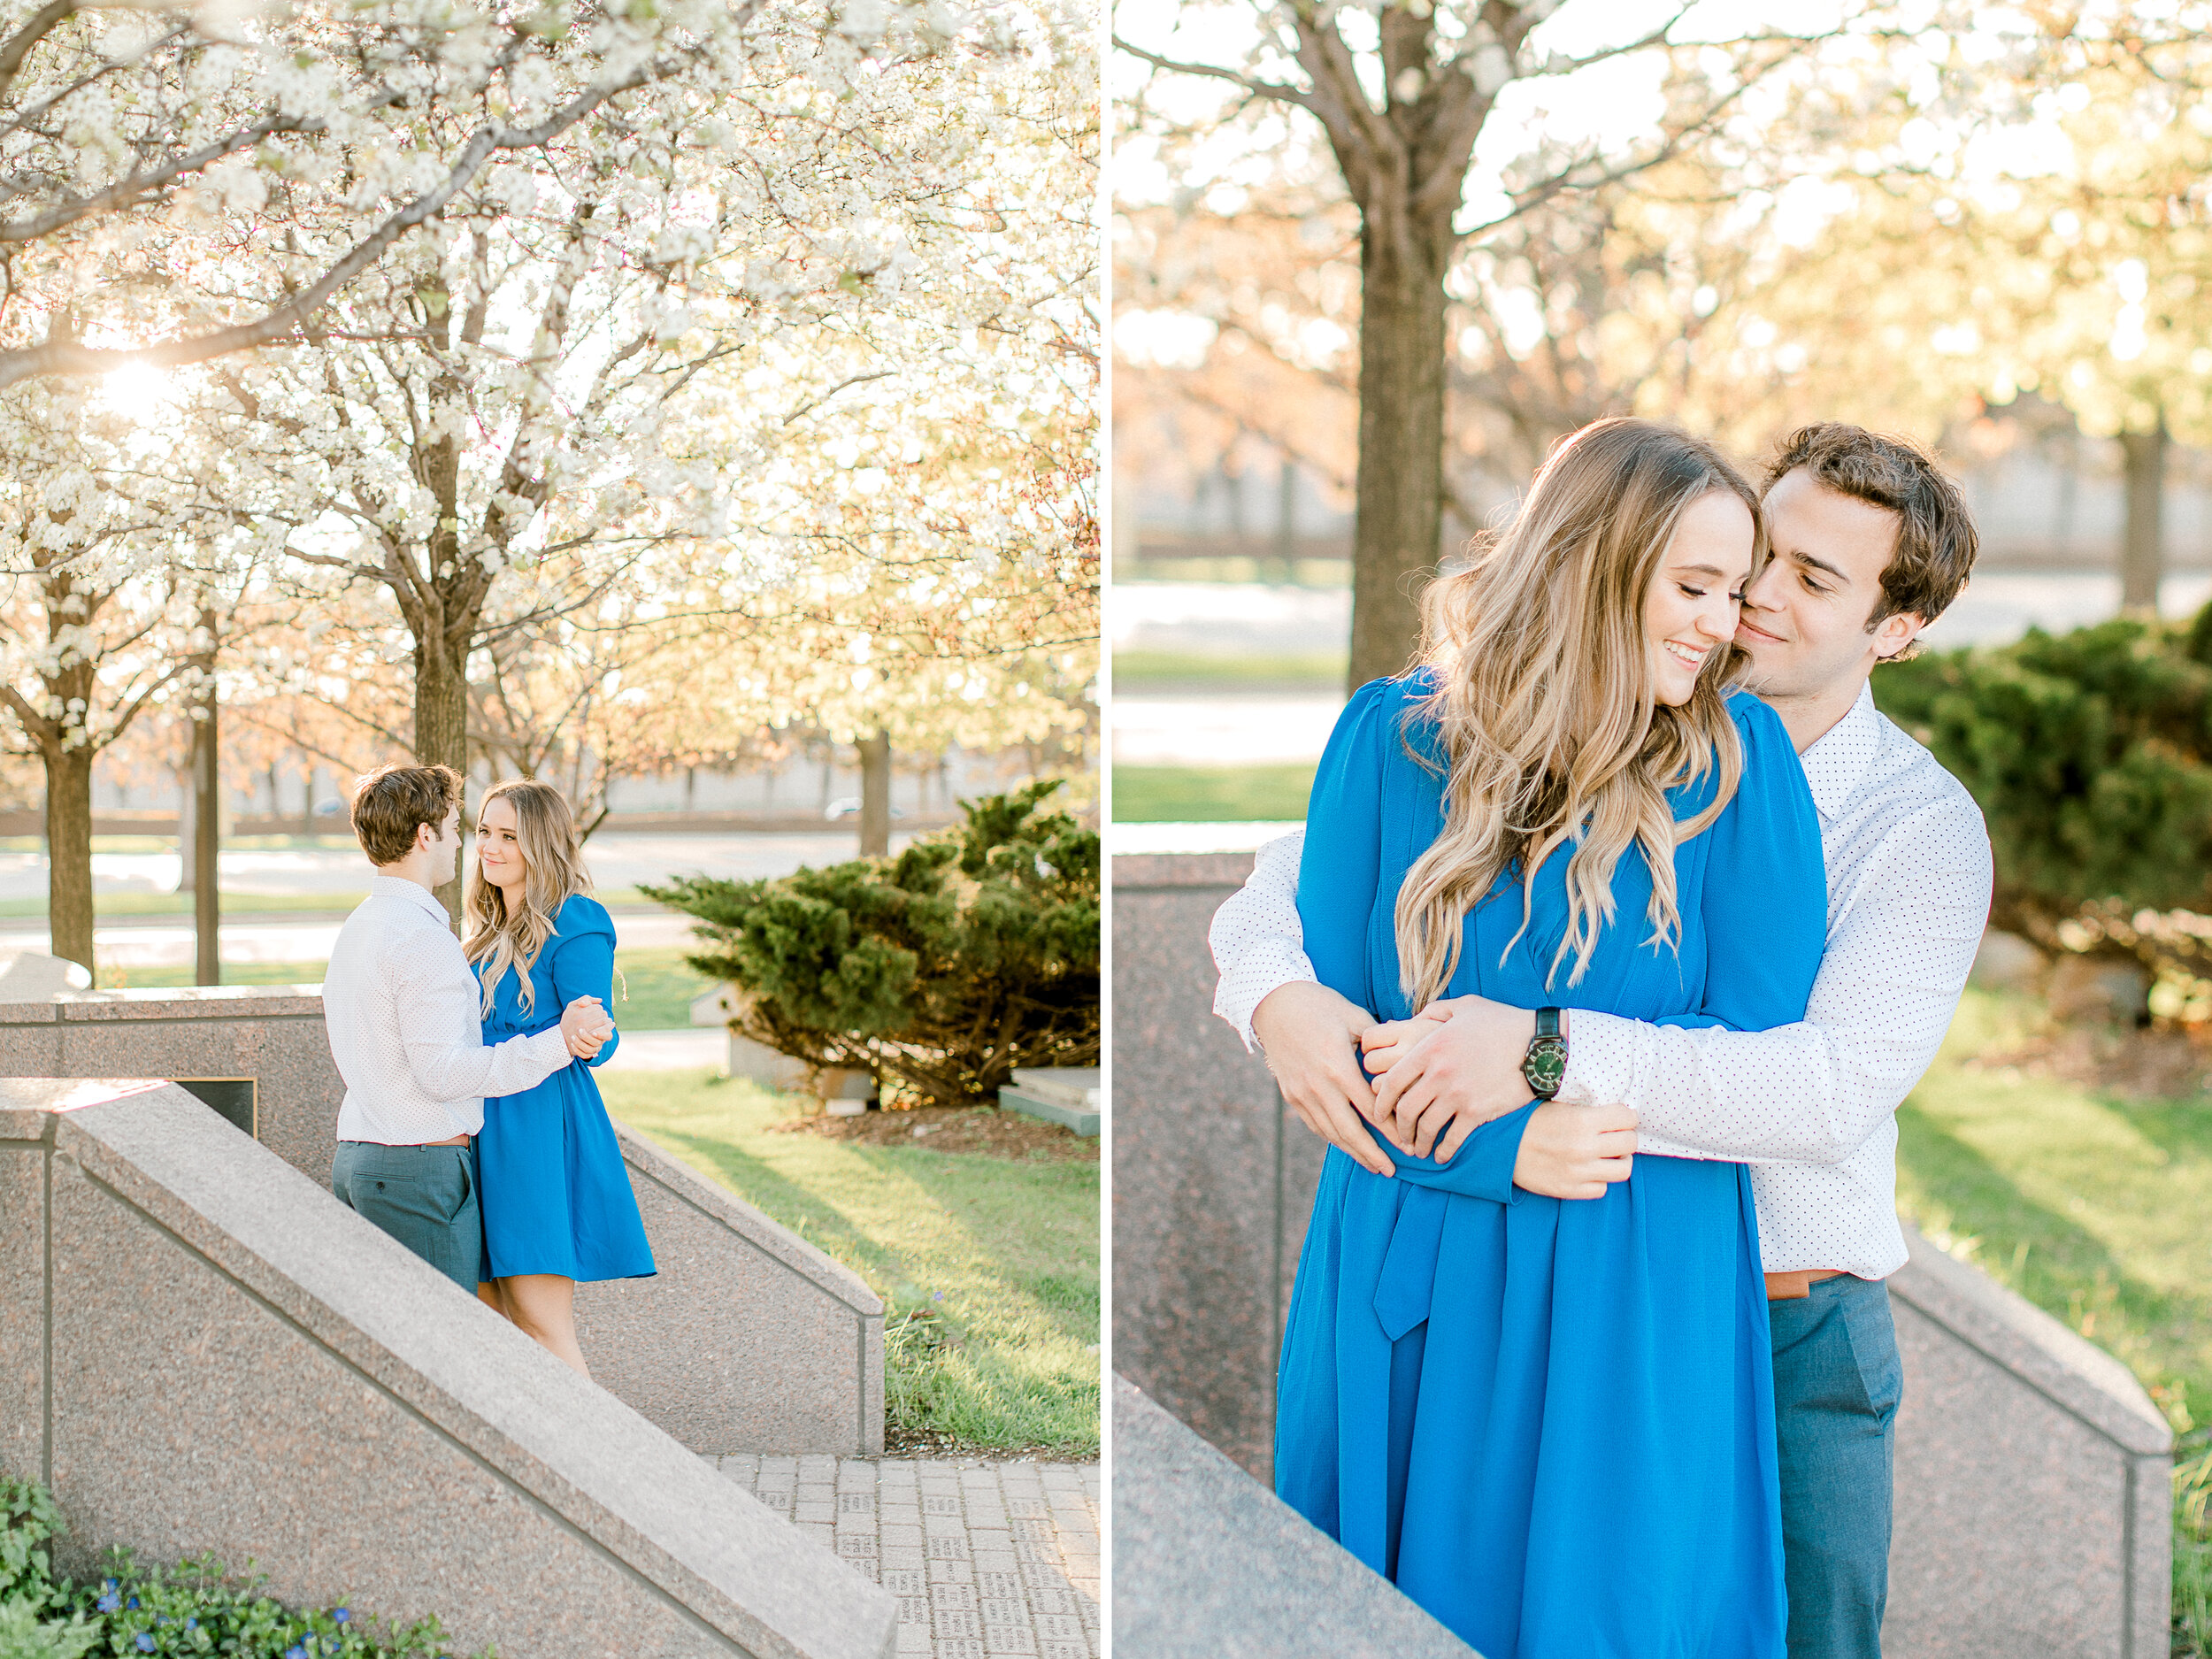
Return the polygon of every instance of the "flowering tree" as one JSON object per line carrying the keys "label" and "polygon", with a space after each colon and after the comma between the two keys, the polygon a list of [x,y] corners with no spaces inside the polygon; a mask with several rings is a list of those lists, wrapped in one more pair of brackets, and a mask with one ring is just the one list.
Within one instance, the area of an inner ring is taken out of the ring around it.
{"label": "flowering tree", "polygon": [[[280,10],[25,0],[0,11],[0,238],[9,277],[0,294],[0,386],[35,375],[101,373],[127,361],[168,367],[302,338],[325,306],[358,280],[412,255],[413,242],[508,162],[547,160],[556,147],[616,115],[616,129],[679,125],[696,115],[692,88],[732,73],[763,0],[667,0],[625,6],[552,0],[534,7],[461,11],[420,0],[319,1]],[[273,224],[285,257],[242,282],[224,281],[225,268]],[[902,12],[879,22],[897,36],[928,31]]]}
{"label": "flowering tree", "polygon": [[20,385],[0,397],[0,426],[11,459],[10,476],[0,483],[0,704],[12,718],[4,741],[13,752],[35,757],[44,773],[51,933],[55,953],[94,970],[91,775],[96,758],[172,692],[196,688],[206,680],[212,643],[206,624],[220,618],[234,583],[220,526],[198,523],[162,497],[156,463],[161,447],[94,384]]}
{"label": "flowering tree", "polygon": [[[1173,31],[1115,44],[1151,75],[1138,88],[1132,119],[1146,145],[1204,142],[1212,163],[1184,176],[1187,188],[1236,200],[1267,155],[1317,136],[1358,220],[1358,298],[1353,363],[1357,403],[1351,683],[1401,670],[1417,633],[1417,592],[1408,576],[1432,565],[1440,548],[1444,488],[1448,279],[1464,242],[1494,235],[1559,197],[1635,176],[1719,127],[1756,80],[1808,50],[1810,38],[1763,32],[1723,43],[1695,39],[1689,6],[1668,7],[1622,40],[1563,36],[1560,0],[1397,0],[1332,6],[1253,0],[1251,5],[1190,6],[1190,18],[1211,23],[1210,50],[1187,49]],[[1624,145],[1550,138],[1527,117],[1569,78],[1634,56],[1653,65],[1662,111],[1645,136]],[[1522,124],[1521,154],[1477,162],[1486,132],[1509,144]],[[1219,88],[1219,104],[1200,111],[1199,88]]]}

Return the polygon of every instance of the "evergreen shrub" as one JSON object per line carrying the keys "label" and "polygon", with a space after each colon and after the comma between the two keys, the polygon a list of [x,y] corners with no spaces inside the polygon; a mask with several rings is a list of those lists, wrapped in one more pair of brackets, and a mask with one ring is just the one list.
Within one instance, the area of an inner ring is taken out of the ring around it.
{"label": "evergreen shrub", "polygon": [[864,858],[757,881],[693,876],[639,891],[693,916],[708,948],[687,958],[695,970],[744,993],[732,1029],[813,1066],[872,1070],[892,1099],[914,1105],[990,1102],[1016,1067],[1095,1065],[1100,1050],[1100,837],[1065,812],[1045,810],[1058,780],[964,804],[964,825],[918,840],[894,858]]}
{"label": "evergreen shrub", "polygon": [[2212,605],[2187,626],[2121,618],[2055,636],[2037,629],[2003,649],[1962,649],[1879,667],[1872,677],[1878,705],[1957,776],[1982,807],[1996,863],[1991,921],[2052,949],[2135,958],[2160,979],[2160,1013],[2212,1014]]}

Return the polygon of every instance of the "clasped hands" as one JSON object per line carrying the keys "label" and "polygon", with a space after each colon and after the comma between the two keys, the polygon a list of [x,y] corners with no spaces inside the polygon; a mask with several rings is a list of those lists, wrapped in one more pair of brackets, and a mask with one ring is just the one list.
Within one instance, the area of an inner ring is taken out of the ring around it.
{"label": "clasped hands", "polygon": [[[1379,1022],[1340,994],[1307,980],[1283,985],[1262,1000],[1253,1026],[1286,1100],[1316,1133],[1378,1175],[1392,1176],[1396,1167],[1366,1125],[1404,1152],[1448,1163],[1474,1130],[1528,1103],[1532,1096],[1519,1067],[1533,1030],[1533,1013],[1477,996],[1439,1000],[1406,1021]],[[1594,1199],[1632,1171],[1637,1115],[1626,1106],[1586,1106],[1548,1101],[1532,1112],[1520,1142],[1513,1182],[1525,1190],[1562,1199]]]}
{"label": "clasped hands", "polygon": [[588,1061],[595,1056],[615,1029],[614,1022],[597,997],[585,995],[572,1001],[565,1009],[559,1027],[571,1056]]}

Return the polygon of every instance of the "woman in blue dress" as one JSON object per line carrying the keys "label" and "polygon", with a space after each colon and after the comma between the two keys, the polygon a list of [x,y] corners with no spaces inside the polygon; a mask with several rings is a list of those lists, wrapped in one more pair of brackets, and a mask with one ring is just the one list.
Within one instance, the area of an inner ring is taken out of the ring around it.
{"label": "woman in blue dress", "polygon": [[[572,1297],[575,1282],[654,1275],[657,1271],[617,1139],[590,1070],[612,1056],[620,1036],[611,1031],[603,1046],[524,1093],[485,1100],[483,1128],[474,1142],[488,1281],[478,1286],[478,1296],[581,1374],[589,1374],[576,1339]],[[611,1008],[615,935],[609,911],[589,895],[572,813],[558,790],[534,780],[498,784],[483,797],[477,820],[478,860],[465,903],[469,927],[464,948],[481,986],[486,1043],[552,1028],[571,999],[589,995]]]}
{"label": "woman in blue dress", "polygon": [[[1427,1158],[1379,1133],[1393,1178],[1328,1151],[1299,1268],[1280,1362],[1275,1471],[1280,1495],[1491,1659],[1782,1659],[1786,1625],[1766,1303],[1747,1172],[1738,1164],[1633,1156],[1632,1131],[1619,1130],[1609,1161],[1570,1182],[1521,1142],[1533,1115],[1598,1110],[1536,1100],[1505,1117],[1454,1133]],[[1800,1019],[1824,946],[1824,872],[1810,793],[1778,717],[1733,685],[1738,596],[1766,549],[1755,493],[1709,444],[1648,421],[1606,420],[1554,452],[1510,527],[1428,593],[1419,666],[1357,692],[1332,734],[1312,794],[1298,897],[1307,949],[1319,979],[1384,1020],[1405,1018],[1436,998],[1473,992],[1524,1007],[1567,1003],[1640,1018],[1763,1029]]]}

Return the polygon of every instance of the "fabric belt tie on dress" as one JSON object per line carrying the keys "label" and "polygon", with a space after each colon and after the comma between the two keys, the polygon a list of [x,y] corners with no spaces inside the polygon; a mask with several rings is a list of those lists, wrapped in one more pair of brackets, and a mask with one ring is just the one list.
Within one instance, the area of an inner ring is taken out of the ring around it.
{"label": "fabric belt tie on dress", "polygon": [[1425,1187],[1409,1187],[1395,1218],[1373,1300],[1373,1309],[1387,1338],[1394,1342],[1430,1317],[1442,1230],[1448,1210],[1448,1194]]}
{"label": "fabric belt tie on dress", "polygon": [[1843,1275],[1840,1270],[1794,1270],[1786,1271],[1765,1273],[1766,1299],[1771,1301],[1809,1298],[1810,1284]]}

